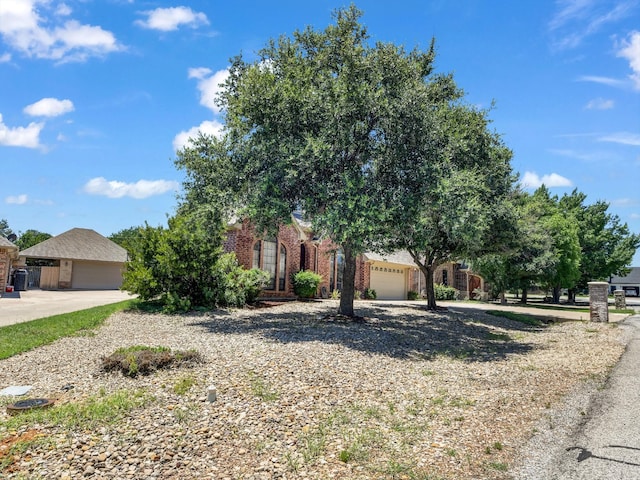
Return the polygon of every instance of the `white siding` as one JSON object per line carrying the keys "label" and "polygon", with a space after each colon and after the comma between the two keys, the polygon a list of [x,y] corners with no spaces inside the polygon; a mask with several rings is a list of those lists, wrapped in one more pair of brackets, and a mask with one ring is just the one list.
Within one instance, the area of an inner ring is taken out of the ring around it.
{"label": "white siding", "polygon": [[95,290],[118,289],[122,284],[123,279],[122,276],[123,264],[92,262],[74,261],[72,275],[72,288],[83,289],[97,289]]}

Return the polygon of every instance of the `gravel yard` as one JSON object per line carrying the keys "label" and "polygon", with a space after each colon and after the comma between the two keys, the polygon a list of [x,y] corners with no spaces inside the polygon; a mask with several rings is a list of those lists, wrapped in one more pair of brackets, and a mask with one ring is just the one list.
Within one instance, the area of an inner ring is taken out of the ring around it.
{"label": "gravel yard", "polygon": [[[508,479],[524,444],[535,433],[540,420],[548,417],[566,394],[586,381],[601,382],[624,350],[623,331],[612,324],[568,322],[542,327],[534,327],[481,313],[430,313],[415,304],[358,301],[355,311],[366,318],[366,323],[347,323],[327,317],[336,310],[336,301],[279,304],[269,308],[177,316],[125,312],[112,316],[95,334],[73,337],[0,362],[0,389],[10,385],[33,385],[32,397],[57,398],[57,404],[80,404],[95,396],[107,396],[123,391],[143,394],[147,402],[119,421],[90,428],[31,423],[11,430],[3,423],[9,418],[3,407],[0,412],[0,478],[65,479],[300,479]],[[101,358],[120,348],[133,345],[163,346],[178,350],[195,349],[204,356],[204,364],[130,378],[117,373],[101,373]],[[217,401],[206,402],[208,385],[216,386]],[[21,451],[7,449],[14,443],[34,439]],[[176,393],[176,385],[194,383],[186,393]]]}

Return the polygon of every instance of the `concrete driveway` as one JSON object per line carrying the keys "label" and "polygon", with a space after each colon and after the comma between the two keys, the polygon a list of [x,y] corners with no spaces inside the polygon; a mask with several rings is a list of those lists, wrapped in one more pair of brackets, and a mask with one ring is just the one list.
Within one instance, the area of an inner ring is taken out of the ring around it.
{"label": "concrete driveway", "polygon": [[43,290],[28,290],[11,293],[3,293],[0,299],[0,327],[12,324],[24,322],[49,316],[81,310],[97,306],[114,303],[133,298],[130,294],[117,290],[101,290],[97,291],[83,290],[59,290],[55,291]]}

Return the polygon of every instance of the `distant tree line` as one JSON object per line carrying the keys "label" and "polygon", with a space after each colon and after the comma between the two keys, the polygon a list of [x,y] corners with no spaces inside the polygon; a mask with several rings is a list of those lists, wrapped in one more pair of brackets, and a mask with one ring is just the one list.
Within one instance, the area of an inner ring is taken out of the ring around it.
{"label": "distant tree line", "polygon": [[472,263],[473,270],[482,275],[490,283],[494,296],[503,296],[505,291],[516,290],[522,292],[521,300],[526,303],[528,290],[535,286],[551,291],[554,303],[559,302],[561,290],[568,289],[568,301],[573,303],[577,290],[586,289],[589,281],[608,281],[611,275],[627,275],[634,255],[640,244],[640,235],[631,233],[626,223],[621,222],[619,216],[608,213],[609,205],[602,200],[590,205],[585,203],[587,196],[576,190],[561,197],[551,195],[546,187],[542,186],[532,194],[520,192],[514,203],[515,223],[511,242],[504,243],[501,251],[475,259]]}

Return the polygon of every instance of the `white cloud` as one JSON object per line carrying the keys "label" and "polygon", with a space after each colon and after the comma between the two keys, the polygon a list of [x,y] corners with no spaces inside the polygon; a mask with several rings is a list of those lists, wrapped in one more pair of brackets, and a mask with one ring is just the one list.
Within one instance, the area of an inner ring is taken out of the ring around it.
{"label": "white cloud", "polygon": [[633,213],[629,215],[629,218],[633,220],[635,220],[640,219],[640,214],[636,213]]}
{"label": "white cloud", "polygon": [[38,123],[32,122],[26,127],[18,127],[10,128],[3,123],[2,116],[0,113],[0,145],[9,146],[14,146],[30,148],[36,148],[40,147],[39,138],[40,133],[45,124],[41,122]]}
{"label": "white cloud", "polygon": [[621,199],[616,199],[611,201],[610,203],[612,206],[621,207],[631,207],[639,205],[640,203],[637,199],[625,198],[619,198]]}
{"label": "white cloud", "polygon": [[605,142],[619,143],[620,144],[635,146],[640,146],[640,134],[631,133],[627,132],[618,132],[598,138],[598,141]]}
{"label": "white cloud", "polygon": [[170,191],[174,191],[178,189],[179,185],[177,181],[157,180],[140,180],[134,183],[127,183],[119,181],[109,181],[102,177],[97,177],[88,181],[83,187],[83,192],[93,195],[99,195],[106,196],[110,198],[120,198],[125,196],[137,199],[141,199],[156,195],[160,195]]}
{"label": "white cloud", "polygon": [[5,198],[5,203],[10,204],[21,205],[27,203],[29,197],[25,194],[19,194],[21,195],[13,196],[9,196]]}
{"label": "white cloud", "polygon": [[204,13],[194,11],[187,7],[179,6],[180,7],[162,8],[158,8],[154,10],[141,12],[147,18],[144,20],[136,20],[135,24],[144,28],[165,31],[172,31],[176,30],[183,25],[193,28],[209,24],[207,17]]}
{"label": "white cloud", "polygon": [[1,55],[0,56],[0,63],[7,63],[11,61],[11,57],[12,58],[10,53],[5,53]]}
{"label": "white cloud", "polygon": [[193,127],[187,131],[183,131],[176,135],[173,142],[173,147],[175,151],[180,150],[188,144],[190,138],[196,138],[200,132],[207,135],[211,135],[216,137],[220,137],[224,125],[215,120],[213,121],[204,121],[198,126]]}
{"label": "white cloud", "polygon": [[615,155],[608,151],[602,151],[596,150],[586,153],[583,151],[578,151],[570,149],[549,149],[548,151],[552,154],[587,162],[593,162],[612,161],[617,158]]}
{"label": "white cloud", "polygon": [[219,114],[222,110],[214,103],[217,96],[222,89],[220,85],[225,82],[229,75],[229,70],[227,69],[218,71],[212,74],[211,69],[201,67],[199,68],[192,68],[188,70],[188,78],[194,78],[198,80],[198,89],[201,95],[200,104],[212,110],[215,114]]}
{"label": "white cloud", "polygon": [[44,98],[39,101],[25,107],[23,111],[30,116],[34,116],[53,117],[65,114],[74,110],[74,105],[69,99],[60,100],[53,98]]}
{"label": "white cloud", "polygon": [[592,100],[587,103],[584,108],[590,110],[606,110],[614,108],[614,100],[608,100],[601,98],[597,98]]}
{"label": "white cloud", "polygon": [[56,7],[55,14],[59,16],[67,16],[71,15],[72,11],[71,8],[67,5],[63,3],[61,3]]}
{"label": "white cloud", "polygon": [[62,24],[60,17],[66,17],[71,14],[70,8],[62,3],[52,7],[50,0],[12,0],[3,2],[0,6],[0,34],[8,45],[14,49],[30,57],[52,59],[62,63],[70,61],[83,61],[92,56],[102,56],[108,53],[119,51],[124,49],[116,40],[114,34],[98,26],[84,25],[75,20],[67,20]]}
{"label": "white cloud", "polygon": [[608,77],[596,76],[582,76],[578,78],[578,81],[592,82],[606,85],[614,87],[622,87],[626,85],[624,81],[617,79]]}
{"label": "white cloud", "polygon": [[544,185],[549,188],[556,187],[571,187],[573,184],[570,180],[555,173],[547,174],[540,177],[537,173],[526,171],[519,183],[525,188],[534,189]]}
{"label": "white cloud", "polygon": [[636,0],[619,0],[606,3],[589,0],[560,0],[555,3],[559,8],[548,24],[549,31],[555,36],[553,40],[553,47],[558,50],[564,50],[578,47],[584,39],[598,32],[604,25],[617,22],[632,15],[637,4]]}
{"label": "white cloud", "polygon": [[621,43],[621,47],[616,56],[622,57],[629,60],[630,66],[633,73],[629,76],[633,82],[636,89],[640,90],[640,31],[632,31],[629,36],[629,40],[623,40]]}

